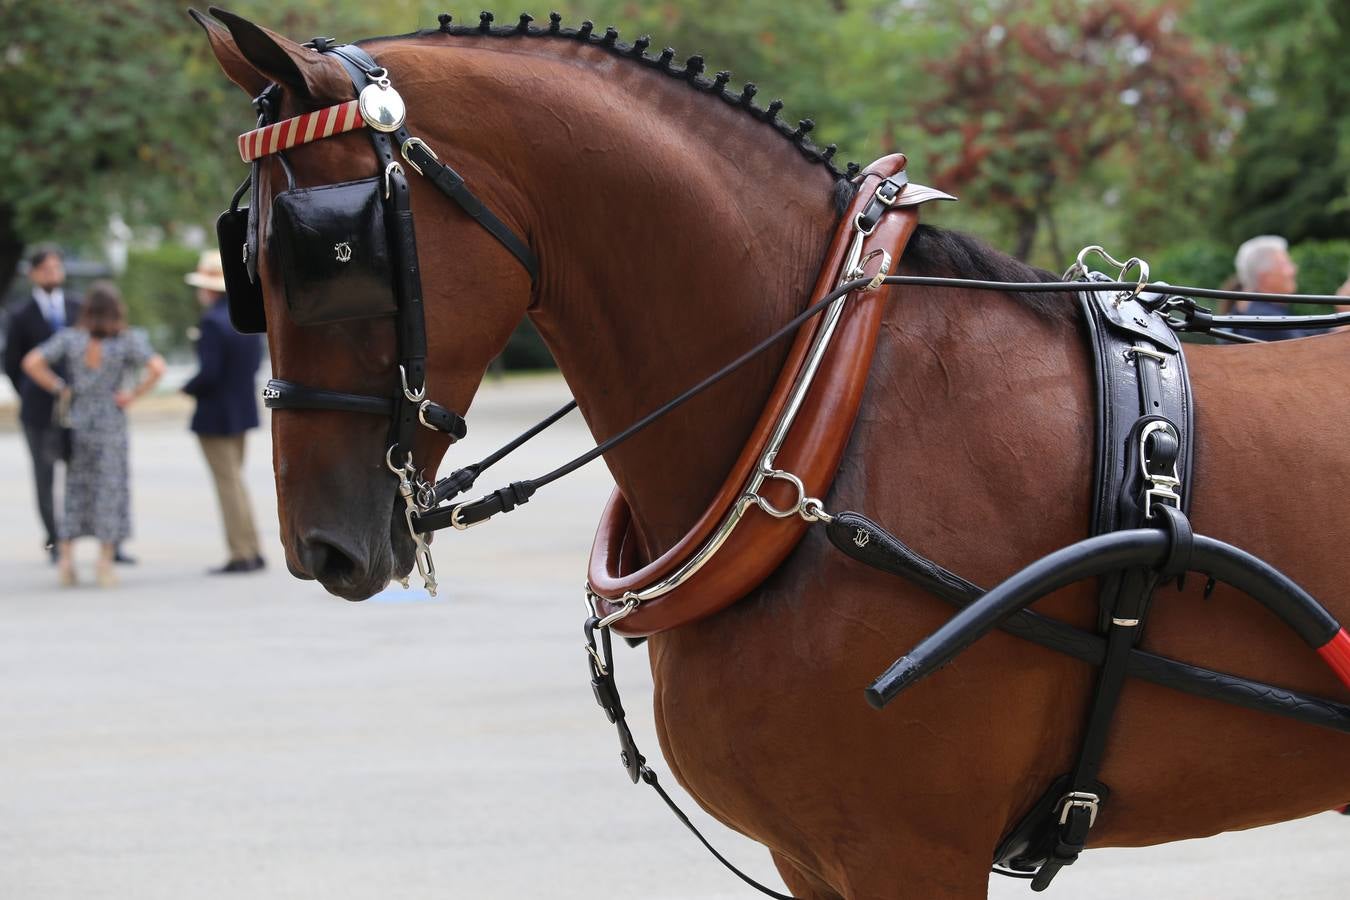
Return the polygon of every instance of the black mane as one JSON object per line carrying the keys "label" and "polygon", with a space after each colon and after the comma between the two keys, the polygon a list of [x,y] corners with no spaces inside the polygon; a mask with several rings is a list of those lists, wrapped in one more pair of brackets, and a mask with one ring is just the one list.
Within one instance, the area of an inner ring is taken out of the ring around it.
{"label": "black mane", "polygon": [[748,81],[739,92],[726,90],[733,73],[719,70],[711,79],[703,77],[705,62],[701,54],[690,55],[681,66],[674,63],[676,51],[668,46],[654,57],[646,52],[652,41],[649,36],[641,36],[631,44],[620,42],[618,30],[609,26],[600,34],[595,33],[593,22],[585,19],[577,29],[562,27],[560,13],[550,13],[548,27],[535,27],[531,14],[521,13],[515,26],[494,26],[494,13],[483,11],[477,25],[453,24],[451,14],[439,14],[440,29],[415,32],[409,37],[425,37],[440,34],[464,37],[496,37],[559,38],[584,43],[690,84],[691,88],[707,94],[744,111],[758,121],[768,124],[781,136],[791,142],[808,161],[824,166],[838,182],[845,183],[860,171],[859,163],[850,162],[841,170],[833,161],[838,146],[830,144],[823,148],[817,146],[807,137],[816,125],[810,118],[800,119],[795,126],[779,118],[778,114],[785,104],[781,99],[772,100],[764,109],[753,102],[759,87]]}
{"label": "black mane", "polygon": [[[902,262],[910,274],[927,276],[956,277],[995,281],[1028,282],[1050,282],[1062,280],[1059,275],[1027,264],[992,248],[980,239],[958,231],[920,224],[908,243]],[[1079,309],[1068,293],[1037,293],[1006,291],[1009,295],[1043,314],[1077,321]]]}
{"label": "black mane", "polygon": [[[777,98],[761,109],[754,101],[759,88],[748,81],[739,92],[726,90],[732,73],[719,70],[711,81],[703,76],[705,61],[701,55],[690,55],[681,66],[674,63],[676,51],[668,46],[655,56],[647,54],[652,39],[644,35],[630,44],[620,42],[618,30],[610,26],[597,35],[593,21],[584,20],[578,28],[564,28],[560,13],[550,12],[548,27],[535,27],[533,15],[521,12],[514,26],[494,26],[495,14],[483,10],[476,25],[454,24],[450,13],[438,15],[439,29],[415,32],[407,37],[431,36],[556,38],[579,42],[603,50],[689,84],[691,88],[717,98],[768,125],[794,145],[807,160],[824,166],[835,179],[833,199],[837,213],[841,215],[858,189],[851,180],[861,170],[857,162],[850,162],[841,170],[834,162],[836,144],[818,147],[807,137],[816,125],[810,118],[800,120],[795,127],[777,116],[785,104]],[[1055,274],[1030,266],[996,251],[977,238],[958,232],[920,224],[911,239],[904,258],[904,265],[916,274],[1012,281],[1057,281]],[[1076,308],[1061,295],[1007,292],[1043,314],[1076,316]]]}

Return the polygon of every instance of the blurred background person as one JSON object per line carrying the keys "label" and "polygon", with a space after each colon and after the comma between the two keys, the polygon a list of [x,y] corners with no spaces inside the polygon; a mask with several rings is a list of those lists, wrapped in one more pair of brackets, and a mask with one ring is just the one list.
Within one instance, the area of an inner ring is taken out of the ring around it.
{"label": "blurred background person", "polygon": [[61,455],[61,429],[53,422],[54,398],[23,373],[21,362],[27,354],[58,331],[75,321],[79,308],[79,300],[64,293],[66,275],[61,251],[53,245],[42,245],[30,255],[28,276],[31,286],[29,297],[11,316],[4,355],[5,370],[13,384],[20,403],[19,416],[31,458],[38,510],[45,533],[44,546],[54,563],[58,558],[58,530],[53,497],[55,464]]}
{"label": "blurred background person", "polygon": [[[69,392],[69,419],[72,432],[72,452],[67,468],[64,514],[58,526],[58,563],[62,585],[73,585],[76,580],[71,542],[77,537],[94,536],[101,543],[96,576],[101,587],[116,583],[112,569],[115,547],[131,534],[127,423],[125,409],[154,386],[165,370],[164,360],[155,353],[142,333],[127,329],[126,309],[116,288],[108,281],[92,284],[74,327],[60,330],[22,357],[22,370],[35,384],[53,396]],[[143,375],[129,391],[124,386],[144,369]]]}
{"label": "blurred background person", "polygon": [[189,427],[197,436],[215,485],[224,527],[228,556],[224,566],[209,570],[211,574],[232,574],[256,571],[265,567],[251,505],[243,477],[246,432],[259,426],[256,377],[263,354],[260,336],[240,334],[230,324],[222,264],[218,251],[203,251],[196,270],[184,276],[186,282],[197,289],[197,299],[203,309],[197,345],[199,372],[181,389],[196,399],[196,408]]}
{"label": "blurred background person", "polygon": [[[1240,290],[1274,294],[1292,294],[1297,292],[1297,267],[1290,256],[1286,239],[1275,235],[1261,235],[1250,239],[1241,244],[1235,256],[1235,266]],[[1271,301],[1253,300],[1238,300],[1233,305],[1233,314],[1260,316],[1285,316],[1293,314],[1288,305]],[[1325,329],[1292,329],[1272,331],[1234,328],[1235,333],[1267,341],[1283,340],[1310,336],[1324,333]]]}

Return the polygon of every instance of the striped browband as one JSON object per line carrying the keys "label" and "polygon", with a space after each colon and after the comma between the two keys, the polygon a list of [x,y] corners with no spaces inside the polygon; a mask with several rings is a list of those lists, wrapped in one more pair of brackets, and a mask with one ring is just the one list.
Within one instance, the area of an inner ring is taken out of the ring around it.
{"label": "striped browband", "polygon": [[350,131],[364,126],[365,122],[358,108],[359,101],[355,99],[344,103],[307,113],[253,130],[240,135],[237,140],[240,155],[245,163],[250,163],[259,158],[292,148],[296,146]]}

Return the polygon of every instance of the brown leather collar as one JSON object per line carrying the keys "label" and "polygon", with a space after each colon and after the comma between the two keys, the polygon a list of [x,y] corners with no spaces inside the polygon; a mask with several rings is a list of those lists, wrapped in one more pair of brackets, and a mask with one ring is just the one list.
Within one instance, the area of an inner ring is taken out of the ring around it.
{"label": "brown leather collar", "polygon": [[[798,333],[765,408],[742,453],[707,510],[680,541],[656,559],[640,565],[631,511],[624,496],[616,489],[601,516],[590,559],[588,581],[600,616],[620,611],[624,595],[638,593],[677,571],[706,544],[742,497],[799,376],[820,323],[819,316]],[[831,486],[860,405],[889,288],[852,294],[795,422],[775,460],[775,467],[800,477],[808,497],[823,497]],[[797,514],[781,519],[751,508],[713,558],[670,592],[648,599],[611,625],[616,632],[629,637],[647,636],[692,622],[721,610],[750,592],[780,565],[804,535],[809,523]],[[839,284],[857,216],[872,198],[876,183],[904,170],[907,158],[897,153],[872,162],[857,178],[861,188],[841,221],[811,296],[822,296]],[[863,253],[883,248],[898,262],[918,221],[916,206],[928,200],[950,196],[910,183],[867,240]],[[762,489],[776,505],[788,506],[789,485],[773,480]]]}

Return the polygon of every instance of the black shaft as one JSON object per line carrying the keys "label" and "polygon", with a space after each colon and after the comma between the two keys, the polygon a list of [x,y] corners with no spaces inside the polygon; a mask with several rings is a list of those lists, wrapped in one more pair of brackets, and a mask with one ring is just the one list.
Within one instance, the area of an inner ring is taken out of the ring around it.
{"label": "black shaft", "polygon": [[[880,709],[906,688],[935,671],[1016,612],[1048,594],[1077,581],[1132,567],[1156,569],[1166,561],[1170,538],[1164,531],[1151,529],[1132,529],[1088,538],[1035,561],[968,606],[885,671],[866,691],[867,702]],[[1193,567],[1250,594],[1282,619],[1313,649],[1322,646],[1340,630],[1340,624],[1313,598],[1277,570],[1240,549],[1206,536],[1194,537]]]}

